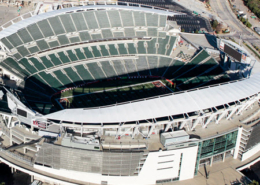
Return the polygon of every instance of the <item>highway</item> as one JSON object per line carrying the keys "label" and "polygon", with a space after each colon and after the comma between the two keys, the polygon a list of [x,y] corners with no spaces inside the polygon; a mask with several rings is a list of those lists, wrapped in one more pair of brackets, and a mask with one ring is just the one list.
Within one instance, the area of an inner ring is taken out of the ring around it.
{"label": "highway", "polygon": [[258,37],[253,35],[253,31],[249,31],[246,27],[246,26],[241,23],[236,17],[236,16],[232,11],[228,2],[228,0],[211,0],[210,3],[212,9],[229,27],[231,32],[236,32],[233,34],[226,34],[226,36],[233,37],[240,37],[240,35],[243,40],[246,40],[251,43],[260,42],[259,38]]}

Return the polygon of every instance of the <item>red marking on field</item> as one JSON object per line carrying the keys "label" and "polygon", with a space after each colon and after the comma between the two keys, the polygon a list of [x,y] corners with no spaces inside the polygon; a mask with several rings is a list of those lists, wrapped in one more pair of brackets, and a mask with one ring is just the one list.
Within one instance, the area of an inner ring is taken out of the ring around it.
{"label": "red marking on field", "polygon": [[161,90],[163,93],[168,92],[169,92],[169,90],[164,84],[159,81],[152,82],[152,84],[157,88],[161,89]]}
{"label": "red marking on field", "polygon": [[[66,98],[61,98],[60,100],[59,98],[59,103],[65,108],[73,108],[73,107],[72,103],[71,105],[68,99]],[[70,107],[67,106],[70,105]]]}

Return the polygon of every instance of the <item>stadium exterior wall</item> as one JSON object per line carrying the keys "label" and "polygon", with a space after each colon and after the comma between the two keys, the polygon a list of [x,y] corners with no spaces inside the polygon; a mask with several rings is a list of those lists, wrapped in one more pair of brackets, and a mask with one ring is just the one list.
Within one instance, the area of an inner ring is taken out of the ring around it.
{"label": "stadium exterior wall", "polygon": [[183,180],[190,179],[194,177],[195,166],[197,154],[198,146],[186,148],[176,150],[164,151],[149,152],[143,167],[141,171],[138,176],[104,176],[100,174],[88,173],[72,171],[67,170],[63,169],[59,170],[38,165],[34,165],[34,169],[35,168],[39,170],[48,172],[61,177],[69,177],[75,180],[99,184],[103,181],[107,182],[107,184],[112,184],[119,185],[123,182],[130,185],[135,184],[145,185],[146,184],[154,184],[165,181]]}
{"label": "stadium exterior wall", "polygon": [[242,161],[246,160],[254,155],[260,151],[260,143],[258,144],[251,149],[247,151],[244,153],[243,153],[242,157]]}

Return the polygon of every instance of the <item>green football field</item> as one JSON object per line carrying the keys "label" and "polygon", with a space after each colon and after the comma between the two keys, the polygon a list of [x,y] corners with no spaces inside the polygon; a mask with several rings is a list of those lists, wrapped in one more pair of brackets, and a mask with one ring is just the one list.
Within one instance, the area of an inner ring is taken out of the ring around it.
{"label": "green football field", "polygon": [[159,96],[165,94],[173,92],[170,88],[166,87],[163,82],[159,80],[153,81],[146,79],[140,79],[136,80],[119,80],[109,81],[92,84],[87,87],[83,87],[64,92],[62,93],[60,98],[56,99],[64,108],[78,108],[97,107],[126,102],[155,96]]}

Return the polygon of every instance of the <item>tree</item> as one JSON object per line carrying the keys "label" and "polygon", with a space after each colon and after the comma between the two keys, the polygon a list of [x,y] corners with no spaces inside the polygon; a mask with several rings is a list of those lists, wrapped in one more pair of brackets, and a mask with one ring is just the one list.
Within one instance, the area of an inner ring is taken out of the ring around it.
{"label": "tree", "polygon": [[218,26],[216,28],[216,32],[220,33],[221,32],[223,28],[223,24],[222,23],[218,24]]}
{"label": "tree", "polygon": [[183,28],[182,27],[181,32],[185,32],[185,29]]}
{"label": "tree", "polygon": [[199,33],[198,28],[197,30],[196,28],[195,33]]}
{"label": "tree", "polygon": [[248,185],[259,185],[259,183],[255,180],[254,180]]}
{"label": "tree", "polygon": [[246,24],[245,25],[250,28],[252,27],[252,24],[250,22],[246,22]]}
{"label": "tree", "polygon": [[218,25],[219,24],[217,20],[213,20],[212,23],[212,28],[215,29],[216,29],[216,28]]}
{"label": "tree", "polygon": [[247,22],[246,19],[245,19],[241,17],[240,19],[243,24],[245,24]]}

